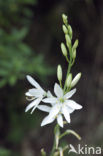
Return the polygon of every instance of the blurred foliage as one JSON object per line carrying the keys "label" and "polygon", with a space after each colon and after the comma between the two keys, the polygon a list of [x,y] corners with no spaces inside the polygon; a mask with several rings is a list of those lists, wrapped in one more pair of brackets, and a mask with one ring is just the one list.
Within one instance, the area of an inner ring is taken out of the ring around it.
{"label": "blurred foliage", "polygon": [[0,0],[0,25],[6,27],[6,28],[10,28],[11,26],[11,25],[15,24],[17,25],[26,24],[30,23],[30,18],[31,18],[33,14],[30,8],[29,7],[36,4],[37,2],[37,0],[21,0],[23,1],[19,0]]}
{"label": "blurred foliage", "polygon": [[[31,130],[35,127],[37,128],[39,127],[39,123],[41,119],[40,116],[38,116],[38,113],[34,113],[36,114],[32,116],[27,115],[27,116],[23,114],[25,113],[20,113],[19,117],[18,115],[15,111],[13,114],[12,112],[10,119],[11,119],[10,122],[10,128],[9,133],[7,139],[9,141],[16,145],[20,143],[21,143],[21,142],[25,136],[26,132]],[[35,115],[39,118],[37,119],[39,120],[36,120]]]}
{"label": "blurred foliage", "polygon": [[11,156],[11,151],[8,150],[4,148],[0,148],[0,156]]}
{"label": "blurred foliage", "polygon": [[[5,117],[8,121],[6,125],[9,128],[3,133],[7,134],[1,139],[1,143],[5,142],[0,149],[0,156],[12,156],[10,155],[16,156],[20,155],[20,148],[18,151],[19,145],[23,140],[25,136],[26,131],[28,131],[32,129],[36,126],[37,127],[39,126],[40,114],[38,117],[38,111],[36,114],[37,119],[30,115],[30,116],[24,113],[24,105],[25,101],[23,100],[22,102],[22,96],[24,100],[24,92],[25,92],[22,84],[21,82],[19,86],[17,82],[17,81],[22,82],[27,74],[34,75],[32,74],[38,75],[39,79],[43,81],[44,79],[47,80],[45,75],[50,75],[54,70],[50,66],[46,64],[44,54],[42,54],[42,51],[38,54],[29,46],[28,41],[30,29],[34,16],[35,12],[32,8],[37,4],[37,0],[0,0],[0,89],[2,86],[2,92],[0,104],[0,108],[2,109],[2,113],[0,115],[1,120],[6,120],[4,119]],[[0,125],[0,130],[4,130],[5,131],[5,122],[1,122]],[[13,149],[13,147],[15,148],[16,146],[17,150]],[[15,88],[14,88],[10,86],[14,86],[15,84]],[[21,104],[23,103],[23,109],[21,105]],[[9,144],[9,146],[6,150],[6,148]],[[7,149],[11,149],[11,151],[7,150]],[[3,104],[6,103],[6,105]],[[4,95],[3,93],[4,90]],[[6,98],[5,96],[6,93]],[[5,141],[4,140],[5,137]]]}
{"label": "blurred foliage", "polygon": [[[1,79],[0,83],[0,87],[3,87],[5,84],[14,85],[18,79],[22,79],[24,78],[26,74],[31,74],[36,73],[40,76],[43,76],[47,74],[48,73],[49,74],[53,71],[49,69],[51,68],[47,68],[45,63],[44,62],[44,58],[42,54],[36,55],[30,47],[23,41],[27,38],[28,30],[29,32],[29,27],[28,22],[30,25],[30,17],[32,17],[32,12],[29,8],[29,5],[33,5],[37,2],[34,0],[22,0],[24,1],[17,0],[13,1],[9,0],[4,1],[2,0],[0,3],[1,10],[0,11],[0,23],[1,27],[0,32],[0,75]],[[29,16],[29,20],[28,18]]]}
{"label": "blurred foliage", "polygon": [[47,71],[50,73],[49,70],[51,68],[43,68],[45,67],[45,63],[43,66],[43,61],[44,59],[42,54],[37,55],[33,54],[31,48],[26,44],[22,41],[26,35],[27,34],[27,30],[28,29],[24,28],[20,30],[15,29],[14,28],[10,34],[9,34],[3,30],[0,30],[0,36],[1,40],[0,47],[0,75],[2,79],[0,82],[0,87],[4,86],[7,83],[11,84],[9,85],[14,85],[18,79],[23,79],[27,73],[28,74],[36,73],[39,75],[46,75]]}

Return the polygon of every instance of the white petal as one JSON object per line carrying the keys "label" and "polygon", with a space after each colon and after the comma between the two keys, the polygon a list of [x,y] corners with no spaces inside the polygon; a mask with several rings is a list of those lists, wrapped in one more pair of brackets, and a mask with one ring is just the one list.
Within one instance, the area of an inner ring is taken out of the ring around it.
{"label": "white petal", "polygon": [[63,128],[63,118],[61,114],[59,114],[57,118],[57,121],[61,128],[62,126]]}
{"label": "white petal", "polygon": [[63,95],[63,91],[60,86],[56,83],[55,82],[54,88],[54,92],[57,97],[62,97]]}
{"label": "white petal", "polygon": [[68,106],[68,103],[67,106],[65,102],[65,106],[69,114],[70,112],[70,114],[73,113],[75,109],[72,108]]}
{"label": "white petal", "polygon": [[43,99],[39,98],[38,101],[33,108],[31,112],[31,115],[37,107],[41,101]]}
{"label": "white petal", "polygon": [[41,105],[37,106],[38,109],[45,112],[50,112],[51,108],[51,107],[44,105]]}
{"label": "white petal", "polygon": [[31,96],[39,97],[43,96],[44,92],[42,90],[38,89],[29,89],[29,94],[33,95]]}
{"label": "white petal", "polygon": [[66,100],[66,105],[72,108],[73,109],[82,109],[82,106],[76,103],[75,101],[71,100]]}
{"label": "white petal", "polygon": [[60,109],[60,105],[59,104],[55,104],[50,111],[49,115],[51,119],[52,118],[55,118],[58,113],[59,113]]}
{"label": "white petal", "polygon": [[32,95],[28,92],[26,92],[25,95],[28,96],[34,96]]}
{"label": "white petal", "polygon": [[34,86],[39,89],[43,90],[41,87],[31,76],[27,75],[27,80]]}
{"label": "white petal", "polygon": [[33,107],[34,107],[40,103],[41,99],[37,99],[35,100],[28,105],[25,110],[25,112],[26,112],[32,108]]}
{"label": "white petal", "polygon": [[47,97],[49,98],[53,97],[52,93],[49,91],[47,93]]}
{"label": "white petal", "polygon": [[56,103],[57,102],[57,98],[53,97],[51,98],[46,98],[42,100],[44,103]]}
{"label": "white petal", "polygon": [[37,107],[38,105],[37,103],[33,108],[31,112],[30,111],[31,115]]}
{"label": "white petal", "polygon": [[70,115],[68,111],[66,106],[65,106],[62,108],[62,112],[67,122],[70,123]]}
{"label": "white petal", "polygon": [[76,89],[74,89],[64,95],[65,96],[63,97],[67,99],[72,97],[76,91]]}
{"label": "white petal", "polygon": [[52,123],[55,119],[56,118],[50,118],[49,114],[48,116],[45,117],[42,122],[41,125],[42,126]]}

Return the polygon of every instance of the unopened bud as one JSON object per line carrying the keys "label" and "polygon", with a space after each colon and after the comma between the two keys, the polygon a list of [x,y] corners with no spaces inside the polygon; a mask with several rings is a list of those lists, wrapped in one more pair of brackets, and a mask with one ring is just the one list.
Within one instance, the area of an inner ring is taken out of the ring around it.
{"label": "unopened bud", "polygon": [[42,156],[46,156],[46,153],[43,148],[42,150],[41,148],[41,152]]}
{"label": "unopened bud", "polygon": [[72,54],[72,58],[75,59],[76,57],[76,50],[77,49],[73,50]]}
{"label": "unopened bud", "polygon": [[67,33],[65,36],[66,42],[68,46],[71,45],[71,40],[69,35]]}
{"label": "unopened bud", "polygon": [[68,30],[64,24],[62,27],[64,34],[68,34]]}
{"label": "unopened bud", "polygon": [[71,87],[73,87],[77,84],[81,77],[81,73],[78,73],[74,78],[71,83]]}
{"label": "unopened bud", "polygon": [[63,21],[66,25],[67,23],[67,16],[64,14],[62,14]]}
{"label": "unopened bud", "polygon": [[67,50],[64,43],[61,43],[61,49],[64,56],[67,56]]}
{"label": "unopened bud", "polygon": [[72,74],[70,73],[67,78],[66,82],[66,86],[69,87],[71,86],[72,78]]}
{"label": "unopened bud", "polygon": [[72,39],[72,29],[70,25],[68,27],[69,33]]}
{"label": "unopened bud", "polygon": [[77,39],[74,43],[73,47],[74,51],[78,46],[78,41]]}
{"label": "unopened bud", "polygon": [[61,65],[58,65],[57,70],[57,77],[60,82],[62,79],[62,69]]}

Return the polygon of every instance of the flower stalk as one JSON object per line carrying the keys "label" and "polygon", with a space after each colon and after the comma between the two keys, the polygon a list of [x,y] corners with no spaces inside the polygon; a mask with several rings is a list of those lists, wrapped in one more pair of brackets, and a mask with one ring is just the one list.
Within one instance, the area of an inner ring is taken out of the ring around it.
{"label": "flower stalk", "polygon": [[[26,107],[25,112],[29,111],[31,108],[31,114],[37,109],[44,112],[48,113],[48,114],[43,120],[41,123],[41,126],[44,126],[53,122],[54,122],[56,119],[57,123],[54,129],[54,140],[53,147],[50,153],[50,156],[63,156],[66,149],[67,151],[68,147],[69,146],[65,146],[64,148],[59,146],[60,140],[67,135],[73,134],[79,141],[81,138],[75,131],[71,130],[67,130],[63,133],[61,135],[60,128],[60,127],[63,128],[65,124],[69,124],[71,123],[71,119],[70,116],[75,110],[79,110],[82,109],[82,106],[73,100],[69,99],[75,94],[76,90],[76,88],[72,89],[79,81],[81,77],[81,73],[78,73],[72,80],[72,76],[71,69],[75,62],[78,44],[78,40],[75,40],[74,44],[72,45],[73,32],[72,28],[68,22],[68,19],[66,15],[64,13],[62,16],[63,21],[63,25],[62,28],[65,36],[65,40],[66,44],[62,42],[61,45],[61,49],[62,53],[66,60],[68,65],[66,76],[64,83],[63,85],[63,75],[62,66],[60,65],[58,65],[57,70],[57,78],[59,82],[59,84],[55,83],[54,86],[54,91],[55,95],[54,97],[50,91],[48,91],[46,92],[31,76],[27,75],[27,79],[29,82],[34,88],[28,90],[26,93],[27,99],[32,102]],[[47,156],[47,155],[43,148],[41,151],[41,155],[43,156]],[[44,104],[39,104],[42,102]],[[65,117],[65,122],[64,120]]]}

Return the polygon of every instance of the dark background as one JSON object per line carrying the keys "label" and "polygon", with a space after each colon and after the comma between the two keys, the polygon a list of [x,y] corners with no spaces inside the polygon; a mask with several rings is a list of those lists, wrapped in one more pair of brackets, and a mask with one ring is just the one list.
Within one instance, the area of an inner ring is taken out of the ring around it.
{"label": "dark background", "polygon": [[103,0],[22,0],[24,1],[16,0],[5,0],[7,1],[0,0],[0,156],[40,156],[40,149],[43,148],[49,153],[52,147],[53,137],[53,128],[55,124],[52,124],[41,128],[40,124],[45,114],[36,110],[32,115],[24,112],[25,108],[28,103],[25,98],[25,92],[31,87],[25,78],[27,74],[31,75],[47,90],[53,91],[53,86],[56,81],[57,83],[56,72],[56,66],[61,63],[65,76],[67,65],[60,49],[60,44],[64,39],[64,35],[62,31],[62,20],[61,15],[65,12],[68,16],[68,20],[73,29],[73,42],[77,37],[79,40],[79,46],[77,52],[77,56],[75,66],[71,69],[74,77],[78,72],[82,72],[82,77],[77,86],[77,93],[73,98],[84,107],[81,111],[76,111],[71,116],[72,120],[71,124],[66,127],[74,130],[80,134],[82,138],[80,142],[72,136],[66,137],[62,144],[70,143],[76,146],[79,143],[83,145],[94,146],[94,147],[103,145],[103,69]]}

